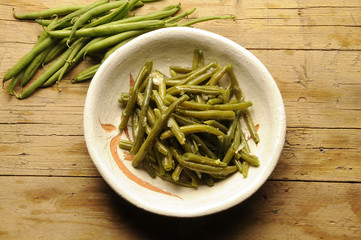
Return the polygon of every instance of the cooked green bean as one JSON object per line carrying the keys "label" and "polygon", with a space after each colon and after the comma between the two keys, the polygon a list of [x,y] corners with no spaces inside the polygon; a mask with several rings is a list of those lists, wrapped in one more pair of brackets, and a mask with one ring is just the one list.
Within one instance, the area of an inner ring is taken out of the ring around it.
{"label": "cooked green bean", "polygon": [[224,91],[225,90],[220,87],[216,86],[212,86],[194,85],[177,85],[166,90],[167,94],[173,95],[177,95],[186,93],[199,94],[214,94],[218,95],[223,93]]}
{"label": "cooked green bean", "polygon": [[211,78],[208,82],[207,85],[211,86],[215,86],[218,82],[225,74],[226,73],[228,72],[230,67],[231,67],[230,63],[229,65],[227,65],[223,67],[218,69],[217,71]]}
{"label": "cooked green bean", "polygon": [[178,114],[174,113],[172,115],[176,120],[179,124],[184,125],[190,125],[197,124],[201,124],[201,120],[200,122],[198,119],[190,117],[182,116]]}
{"label": "cooked green bean", "polygon": [[131,92],[129,100],[122,114],[123,119],[121,121],[119,126],[119,130],[122,131],[126,128],[127,124],[136,101],[138,90],[140,86],[146,77],[150,72],[153,64],[151,61],[147,61],[138,74],[135,83]]}
{"label": "cooked green bean", "polygon": [[203,140],[195,134],[193,134],[190,136],[194,139],[198,146],[205,155],[213,159],[217,159],[217,158],[216,154],[211,151]]}
{"label": "cooked green bean", "polygon": [[247,178],[249,170],[249,163],[245,161],[243,161],[242,166],[242,173],[244,178]]}
{"label": "cooked green bean", "polygon": [[188,161],[196,163],[204,164],[206,165],[222,167],[226,167],[228,165],[225,163],[220,161],[220,159],[214,159],[203,156],[197,154],[191,153],[184,153],[182,156],[182,157],[184,161]]}
{"label": "cooked green bean", "polygon": [[174,162],[170,151],[169,152],[163,159],[162,162],[164,169],[168,172],[172,170],[174,166]]}
{"label": "cooked green bean", "polygon": [[172,149],[171,147],[172,153],[180,164],[187,168],[192,170],[210,174],[216,174],[220,176],[226,176],[231,174],[237,171],[237,168],[234,166],[219,167],[207,165],[191,162],[185,161],[182,156],[176,149],[172,147]]}
{"label": "cooked green bean", "polygon": [[[132,162],[132,166],[136,167],[142,162],[144,158],[155,139],[162,130],[165,124],[168,120],[171,115],[180,104],[190,98],[186,95],[184,95],[181,97],[176,101],[171,104],[162,115],[162,117],[156,120],[155,128],[154,126],[151,131],[135,156]],[[127,107],[129,104],[128,102]]]}
{"label": "cooked green bean", "polygon": [[173,177],[166,173],[166,174],[160,176],[159,174],[160,179],[161,177],[162,179],[175,184],[178,185],[185,187],[194,188],[196,188],[191,184],[193,183],[190,183],[182,179],[178,179],[177,181],[173,179]]}
{"label": "cooked green bean", "polygon": [[180,175],[184,168],[183,166],[179,164],[175,169],[172,174],[172,178],[174,181],[178,181],[180,177]]}
{"label": "cooked green bean", "polygon": [[192,71],[192,69],[187,67],[177,66],[170,66],[169,68],[177,73],[181,73],[185,74],[183,73],[188,73]]}
{"label": "cooked green bean", "polygon": [[86,6],[84,5],[66,5],[68,6],[63,6],[47,9],[37,12],[32,12],[24,14],[16,15],[15,13],[13,14],[15,18],[22,20],[28,20],[42,18],[49,18],[55,15],[60,16],[68,14],[83,8]]}
{"label": "cooked green bean", "polygon": [[120,148],[125,150],[130,151],[131,148],[133,147],[134,143],[130,141],[124,139],[120,139],[119,142],[119,146]]}
{"label": "cooked green bean", "polygon": [[[230,104],[214,104],[216,105],[198,103],[196,102],[186,101],[180,106],[184,108],[184,109],[203,110],[243,110],[251,106],[252,106],[252,102],[249,101]],[[167,94],[164,99],[166,104],[169,103],[169,104],[175,101],[176,101],[177,98],[173,96]]]}
{"label": "cooked green bean", "polygon": [[255,125],[254,125],[252,117],[249,111],[247,109],[244,113],[244,115],[248,129],[249,129],[251,136],[255,142],[256,143],[258,143],[260,141],[259,136],[256,129],[255,130]]}
{"label": "cooked green bean", "polygon": [[[197,124],[195,125],[189,125],[180,127],[180,131],[184,133],[185,134],[197,133],[202,132],[215,135],[221,140],[225,137],[225,134],[219,130],[211,126],[203,124]],[[173,132],[169,130],[167,130],[161,134],[160,139],[163,140],[171,137],[174,136]]]}
{"label": "cooked green bean", "polygon": [[[178,109],[177,112],[188,116],[195,117],[202,120],[212,119],[217,120],[230,120],[234,119],[235,115],[234,111],[228,110],[208,110],[200,111],[188,110]],[[213,105],[208,105],[211,106]]]}
{"label": "cooked green bean", "polygon": [[137,136],[135,138],[135,142],[134,146],[131,151],[132,154],[135,154],[139,149],[143,141],[144,136],[145,134],[145,130],[147,122],[147,118],[146,116],[151,97],[152,88],[153,86],[152,79],[150,76],[147,81],[147,85],[144,93],[144,97],[142,103],[141,110],[139,116],[139,120]]}
{"label": "cooked green bean", "polygon": [[196,48],[194,51],[193,55],[192,70],[193,71],[197,70],[199,67],[200,50]]}
{"label": "cooked green bean", "polygon": [[231,145],[231,143],[235,135],[236,129],[237,129],[237,125],[239,121],[240,116],[240,112],[238,111],[237,110],[235,117],[232,122],[228,129],[226,136],[223,143],[223,149],[228,149]]}
{"label": "cooked green bean", "polygon": [[[167,124],[173,134],[177,139],[181,145],[185,144],[185,136],[178,125],[178,124],[175,119],[171,116],[170,117]],[[161,109],[161,111],[163,111],[167,108],[166,107],[163,103],[163,101],[158,93],[158,91],[154,90],[153,93],[153,98],[155,101],[159,109]]]}
{"label": "cooked green bean", "polygon": [[232,139],[233,141],[229,148],[228,149],[222,161],[223,162],[227,164],[231,161],[237,150],[240,144],[240,135],[242,134],[241,129],[240,121],[237,121],[236,127],[235,131],[234,136]]}
{"label": "cooked green bean", "polygon": [[220,130],[225,133],[227,133],[228,129],[226,126],[218,121],[214,120],[206,120],[208,121],[204,121],[203,123],[214,127]]}

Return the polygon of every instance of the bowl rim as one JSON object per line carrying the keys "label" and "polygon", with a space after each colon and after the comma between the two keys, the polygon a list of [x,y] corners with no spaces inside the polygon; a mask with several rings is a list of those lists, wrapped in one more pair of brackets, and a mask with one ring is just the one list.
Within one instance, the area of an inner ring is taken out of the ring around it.
{"label": "bowl rim", "polygon": [[[198,217],[216,213],[232,207],[242,202],[247,199],[257,191],[267,180],[273,171],[277,164],[284,145],[286,133],[286,115],[283,100],[281,94],[277,85],[270,73],[259,59],[255,57],[252,53],[237,43],[223,36],[209,31],[196,28],[184,27],[170,27],[156,30],[143,34],[123,45],[110,55],[101,65],[90,83],[85,101],[83,116],[84,137],[89,154],[94,164],[102,177],[113,190],[124,199],[136,206],[147,211],[161,215],[173,217]],[[278,141],[276,144],[275,154],[272,158],[271,163],[257,183],[253,185],[252,189],[244,194],[216,208],[210,208],[206,210],[191,212],[181,213],[178,211],[171,212],[149,206],[145,206],[141,204],[135,199],[131,197],[116,184],[111,177],[106,166],[101,163],[100,156],[92,147],[91,133],[87,126],[87,123],[91,115],[91,96],[100,78],[101,74],[107,67],[108,63],[112,61],[123,49],[136,46],[137,44],[155,36],[166,36],[170,34],[180,34],[178,33],[203,35],[205,37],[214,39],[221,41],[243,53],[248,60],[259,68],[263,73],[273,88],[273,98],[278,103],[277,108],[277,112],[279,115],[278,136]]]}

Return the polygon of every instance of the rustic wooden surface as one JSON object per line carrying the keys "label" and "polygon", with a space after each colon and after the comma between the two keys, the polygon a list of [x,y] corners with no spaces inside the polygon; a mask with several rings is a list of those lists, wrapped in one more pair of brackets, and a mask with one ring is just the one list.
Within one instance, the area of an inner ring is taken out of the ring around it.
{"label": "rustic wooden surface", "polygon": [[[199,218],[185,219],[163,217],[139,210],[117,196],[101,178],[88,155],[83,135],[82,119],[84,102],[89,83],[73,85],[67,79],[60,83],[61,93],[54,87],[40,91],[30,98],[20,101],[8,95],[4,88],[0,91],[0,239],[159,239],[163,236],[182,239],[361,239],[361,0],[326,1],[322,0],[287,1],[281,0],[219,0],[215,1],[193,0],[183,0],[181,5],[186,9],[197,7],[194,17],[209,15],[234,14],[238,18],[234,21],[216,21],[198,24],[196,27],[214,32],[229,38],[247,48],[260,59],[272,74],[279,87],[284,99],[287,115],[287,139],[279,163],[270,178],[254,196],[239,205],[221,213]],[[23,55],[32,48],[42,28],[29,21],[17,21],[12,16],[12,8],[21,13],[74,3],[88,3],[92,1],[73,1],[0,0],[0,78]],[[149,12],[180,1],[164,0],[144,6],[139,12]],[[82,65],[67,75],[68,79],[86,66]]]}

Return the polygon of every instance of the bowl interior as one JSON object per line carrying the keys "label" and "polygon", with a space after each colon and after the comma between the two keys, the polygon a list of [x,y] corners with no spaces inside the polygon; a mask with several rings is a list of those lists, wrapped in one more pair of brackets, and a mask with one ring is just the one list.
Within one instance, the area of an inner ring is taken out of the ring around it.
{"label": "bowl interior", "polygon": [[[233,206],[246,199],[258,189],[266,180],[274,169],[284,144],[285,132],[285,116],[283,102],[279,91],[272,77],[263,65],[249,52],[237,44],[221,36],[206,31],[193,28],[169,28],[155,31],[141,36],[131,41],[112,54],[102,65],[93,79],[89,88],[86,100],[84,114],[84,129],[87,146],[92,160],[107,183],[120,195],[137,206],[146,210],[163,215],[187,217],[204,215],[217,212]],[[212,187],[202,186],[196,190],[178,186],[169,183],[159,178],[153,179],[143,170],[132,168],[128,154],[117,148],[117,138],[127,138],[125,132],[119,137],[117,127],[121,118],[122,109],[118,103],[120,93],[129,90],[129,79],[130,73],[135,78],[147,59],[153,60],[153,68],[168,74],[170,65],[191,66],[194,48],[203,50],[206,63],[213,59],[217,60],[220,65],[232,63],[240,85],[247,99],[252,101],[254,105],[251,110],[255,124],[259,124],[258,132],[261,140],[257,146],[250,141],[251,152],[260,158],[260,167],[251,167],[247,178],[243,178],[241,174],[235,174],[228,178],[217,183]]]}

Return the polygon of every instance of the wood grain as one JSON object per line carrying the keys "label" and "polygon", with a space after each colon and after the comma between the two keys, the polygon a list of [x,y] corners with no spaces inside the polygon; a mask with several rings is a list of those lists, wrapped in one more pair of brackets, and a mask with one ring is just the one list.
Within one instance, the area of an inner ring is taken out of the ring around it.
{"label": "wood grain", "polygon": [[[0,239],[160,239],[165,235],[178,239],[206,238],[217,239],[361,239],[361,233],[361,96],[361,1],[353,0],[328,1],[324,0],[287,1],[279,0],[221,0],[217,1],[183,0],[180,5],[186,10],[195,7],[196,11],[190,18],[211,15],[233,14],[237,19],[199,23],[196,27],[220,34],[242,45],[262,61],[273,76],[284,99],[287,117],[287,129],[286,142],[277,167],[268,180],[257,193],[243,203],[219,214],[199,218],[183,219],[163,217],[145,212],[133,206],[116,195],[101,178],[89,157],[83,135],[83,108],[89,82],[73,85],[69,80],[88,65],[82,64],[69,73],[59,86],[40,90],[30,98],[20,101],[8,95],[5,88],[0,91],[0,218],[4,219],[0,225]],[[90,0],[39,1],[3,0],[0,4],[0,78],[26,53],[32,48],[43,28],[30,21],[18,21],[12,17],[12,8],[18,13],[41,10],[51,7],[94,2]],[[145,6],[137,10],[137,14],[149,13],[171,4],[179,4],[177,0],[162,0]]]}
{"label": "wood grain", "polygon": [[172,236],[172,239],[197,239],[206,237],[212,239],[277,239],[359,239],[361,232],[361,209],[358,201],[361,197],[361,184],[336,183],[288,182],[269,181],[253,196],[240,205],[223,212],[210,216],[187,219],[164,217],[148,213],[136,208],[117,196],[100,178],[44,177],[0,177],[0,183],[2,187],[0,191],[1,196],[7,195],[0,199],[0,215],[8,218],[0,226],[0,236],[5,239],[37,239],[163,239],[162,236]]}

